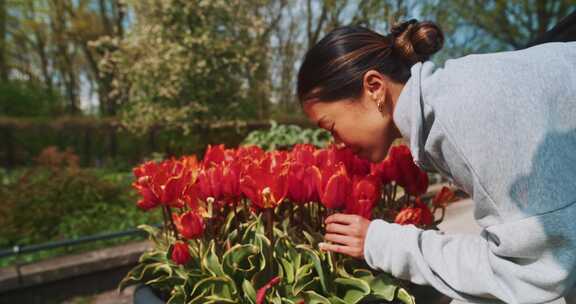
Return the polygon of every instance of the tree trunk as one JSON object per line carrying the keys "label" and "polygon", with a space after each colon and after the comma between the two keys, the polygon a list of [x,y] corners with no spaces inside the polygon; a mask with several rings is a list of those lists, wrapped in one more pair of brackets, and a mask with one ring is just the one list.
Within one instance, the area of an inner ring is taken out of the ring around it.
{"label": "tree trunk", "polygon": [[8,66],[6,60],[7,60],[6,55],[6,20],[7,16],[6,9],[6,0],[0,0],[0,81],[5,83],[8,79]]}

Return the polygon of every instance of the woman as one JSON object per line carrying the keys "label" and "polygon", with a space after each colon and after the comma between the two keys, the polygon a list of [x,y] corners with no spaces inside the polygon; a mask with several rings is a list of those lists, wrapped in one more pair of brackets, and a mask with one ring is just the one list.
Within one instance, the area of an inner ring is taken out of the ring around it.
{"label": "woman", "polygon": [[523,50],[469,56],[447,61],[443,68],[437,68],[427,59],[443,46],[443,33],[434,23],[411,20],[395,27],[389,35],[384,36],[362,27],[341,27],[331,32],[307,52],[298,74],[298,95],[307,116],[321,127],[330,131],[338,142],[353,149],[360,156],[377,162],[385,157],[393,140],[403,136],[408,142],[416,164],[425,170],[437,170],[472,196],[475,203],[474,217],[483,230],[481,235],[446,235],[437,231],[424,231],[413,226],[401,226],[379,220],[369,221],[357,216],[337,214],[328,218],[323,249],[365,259],[370,266],[415,283],[430,285],[452,298],[477,303],[544,303],[561,298],[574,286],[576,279],[576,164],[576,43],[549,43]]}

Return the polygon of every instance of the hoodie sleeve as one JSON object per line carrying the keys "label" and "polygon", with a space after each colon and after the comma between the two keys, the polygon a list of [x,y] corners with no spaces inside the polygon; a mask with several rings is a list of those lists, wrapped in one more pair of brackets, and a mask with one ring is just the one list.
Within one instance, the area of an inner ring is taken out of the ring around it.
{"label": "hoodie sleeve", "polygon": [[418,229],[412,225],[404,226],[379,220],[372,221],[368,229],[364,250],[365,258],[370,267],[387,272],[397,277],[422,285],[430,285],[450,297],[474,303],[543,303],[560,298],[575,282],[576,249],[575,226],[570,224],[576,215],[576,203],[563,208],[512,222],[486,227],[480,235],[446,234],[439,231]]}

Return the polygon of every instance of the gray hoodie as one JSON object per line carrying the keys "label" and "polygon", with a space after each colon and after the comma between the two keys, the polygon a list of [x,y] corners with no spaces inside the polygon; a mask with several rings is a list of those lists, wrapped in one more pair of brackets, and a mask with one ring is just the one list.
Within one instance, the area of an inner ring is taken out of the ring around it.
{"label": "gray hoodie", "polygon": [[365,259],[370,266],[422,285],[430,285],[450,297],[475,303],[543,303],[562,297],[576,283],[576,42],[543,44],[523,50],[467,56],[447,61],[443,68],[436,68],[432,62],[418,63],[411,68],[411,75],[400,96],[392,116],[403,137],[408,140],[415,161],[423,170],[440,172],[473,197],[475,205],[474,217],[482,229],[481,235],[450,235],[434,230],[425,231],[412,226],[402,226],[374,219],[369,226],[364,249]]}

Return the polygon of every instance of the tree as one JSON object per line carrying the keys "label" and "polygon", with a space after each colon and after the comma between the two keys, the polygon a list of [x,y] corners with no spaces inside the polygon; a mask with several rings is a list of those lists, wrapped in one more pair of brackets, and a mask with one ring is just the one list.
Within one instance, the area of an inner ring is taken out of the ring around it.
{"label": "tree", "polygon": [[8,68],[6,60],[6,4],[6,0],[0,0],[0,81],[5,83],[8,79]]}
{"label": "tree", "polygon": [[123,122],[134,130],[143,131],[152,126],[161,124],[165,126],[184,127],[195,121],[204,121],[208,119],[227,119],[256,116],[267,94],[266,82],[268,78],[266,46],[269,31],[267,25],[277,19],[265,19],[274,14],[265,14],[266,10],[270,10],[269,2],[260,0],[242,1],[191,1],[169,0],[146,0],[127,2],[134,15],[134,23],[122,39],[103,38],[94,43],[95,48],[116,49],[100,60],[100,68],[105,71],[111,67],[116,67],[111,94],[119,94],[128,102],[122,114]]}
{"label": "tree", "polygon": [[431,1],[423,5],[423,15],[438,22],[444,30],[447,38],[445,48],[439,61],[472,53],[481,53],[517,49],[522,47],[527,43],[551,28],[561,19],[576,10],[576,3],[571,0],[558,0],[552,1],[544,0],[511,1],[497,0],[483,1],[448,0],[444,1]]}

